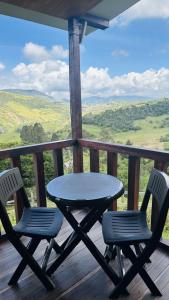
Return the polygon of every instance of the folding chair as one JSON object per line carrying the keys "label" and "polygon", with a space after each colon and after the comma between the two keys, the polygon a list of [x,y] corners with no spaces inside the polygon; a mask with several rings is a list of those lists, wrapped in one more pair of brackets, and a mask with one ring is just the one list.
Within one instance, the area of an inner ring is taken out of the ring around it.
{"label": "folding chair", "polygon": [[[118,250],[123,252],[126,257],[130,259],[132,264],[125,275],[121,270],[121,279],[120,283],[116,285],[110,297],[113,298],[118,297],[138,273],[141,276],[147,286],[153,295],[157,296],[161,296],[161,293],[153,281],[148,274],[144,267],[145,264],[157,247],[162,234],[166,219],[169,205],[169,178],[166,174],[155,169],[153,169],[150,176],[144,197],[140,211],[106,212],[103,216],[102,225],[103,236],[106,244],[112,248],[114,245]],[[146,219],[146,212],[151,195],[153,201],[156,201],[158,214],[153,233],[149,230]],[[140,245],[144,245],[141,250],[137,251],[137,253],[131,248],[132,244],[136,249]]]}
{"label": "folding chair", "polygon": [[[47,289],[53,289],[54,285],[52,281],[45,273],[45,268],[52,248],[54,248],[57,253],[60,252],[60,247],[53,238],[57,236],[62,224],[63,217],[61,213],[58,208],[53,208],[39,207],[31,208],[23,185],[23,181],[18,168],[14,168],[0,173],[0,218],[8,239],[20,254],[22,259],[16,270],[11,278],[9,282],[10,285],[16,284],[25,268],[28,265]],[[19,222],[13,227],[11,223],[5,206],[6,203],[16,191],[19,195],[20,194],[24,207],[22,216]],[[34,252],[42,239],[46,239],[49,243],[45,256],[42,268],[33,257]],[[31,238],[27,246],[24,245],[20,238],[21,236],[25,236]]]}

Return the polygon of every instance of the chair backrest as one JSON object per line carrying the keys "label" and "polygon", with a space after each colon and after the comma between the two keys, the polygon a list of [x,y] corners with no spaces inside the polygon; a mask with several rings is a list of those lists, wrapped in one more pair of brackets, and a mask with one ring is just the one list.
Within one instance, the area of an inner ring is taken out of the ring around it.
{"label": "chair backrest", "polygon": [[2,222],[4,228],[6,232],[6,233],[10,233],[12,230],[12,226],[5,207],[6,202],[10,199],[13,194],[23,188],[23,181],[20,172],[18,168],[14,168],[12,169],[6,170],[0,173],[0,218]]}
{"label": "chair backrest", "polygon": [[153,229],[153,239],[155,236],[158,240],[161,237],[162,233],[165,223],[169,206],[169,176],[163,172],[160,171],[156,169],[153,169],[150,175],[145,194],[141,208],[142,211],[146,210],[147,208],[150,197],[152,194],[152,201],[156,201],[156,210],[157,208],[156,215],[156,220],[155,225]]}
{"label": "chair backrest", "polygon": [[9,200],[12,195],[22,187],[23,187],[23,181],[20,172],[18,168],[14,168],[12,169],[6,170],[1,173],[0,174],[0,200],[4,205]]}

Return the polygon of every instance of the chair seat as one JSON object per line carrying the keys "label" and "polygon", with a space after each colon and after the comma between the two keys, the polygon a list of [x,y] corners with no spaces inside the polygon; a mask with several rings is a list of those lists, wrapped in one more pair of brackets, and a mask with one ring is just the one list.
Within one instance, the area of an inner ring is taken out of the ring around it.
{"label": "chair seat", "polygon": [[104,213],[102,223],[102,228],[104,240],[106,244],[110,245],[112,244],[116,245],[129,244],[133,244],[143,242],[150,239],[152,235],[152,233],[149,229],[147,225],[146,217],[146,213],[141,211],[120,211],[114,212],[111,211]]}
{"label": "chair seat", "polygon": [[21,218],[17,225],[14,226],[14,230],[18,233],[29,237],[37,237],[46,239],[47,238],[51,238],[56,237],[61,227],[63,219],[63,214],[58,210],[60,209],[56,208],[36,207],[38,208],[24,208],[24,210]]}

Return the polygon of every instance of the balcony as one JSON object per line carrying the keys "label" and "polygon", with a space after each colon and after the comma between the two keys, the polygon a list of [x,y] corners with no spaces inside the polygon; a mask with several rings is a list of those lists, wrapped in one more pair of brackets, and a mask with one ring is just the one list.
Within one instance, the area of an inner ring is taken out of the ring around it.
{"label": "balcony", "polygon": [[[34,168],[36,192],[37,196],[37,205],[42,206],[46,205],[44,153],[49,150],[53,155],[54,176],[59,176],[65,173],[64,154],[64,149],[72,149],[74,154],[73,168],[75,172],[83,172],[83,156],[89,154],[89,164],[87,164],[88,171],[99,172],[99,153],[103,152],[107,155],[106,165],[107,173],[118,177],[118,158],[122,153],[128,160],[128,183],[126,203],[128,209],[134,209],[138,208],[140,172],[140,159],[145,158],[151,160],[155,167],[161,170],[166,170],[169,159],[169,152],[160,151],[138,148],[130,146],[106,143],[87,140],[83,139],[77,140],[68,140],[3,150],[0,151],[0,160],[10,159],[12,166],[18,167],[22,170],[22,157],[26,155],[31,155]],[[0,299],[31,299],[38,297],[45,299],[106,299],[113,287],[113,285],[86,248],[83,243],[80,243],[62,265],[54,274],[54,280],[57,288],[51,292],[46,292],[44,288],[28,267],[22,277],[17,288],[11,288],[7,283],[20,258],[14,248],[6,241],[2,232],[0,247],[0,260],[1,278]],[[147,268],[150,274],[162,292],[163,296],[161,299],[168,299],[168,280],[169,276],[168,259],[168,247],[167,242],[163,240],[152,257],[153,264],[148,264]],[[135,280],[130,284],[129,289],[131,293],[128,299],[153,299],[149,291],[138,275]],[[102,252],[105,247],[102,238],[100,223],[97,223],[90,232],[90,236]],[[60,244],[69,234],[71,230],[70,226],[65,221],[62,229],[59,234],[58,240]],[[21,216],[22,208],[20,205],[19,196],[16,195],[14,203],[15,203],[16,220]],[[37,253],[38,260],[41,260],[45,242],[40,244]],[[75,211],[74,213],[79,220],[83,216],[83,211]],[[151,223],[152,228],[155,218],[155,206],[152,210]],[[112,209],[117,209],[117,203],[114,203]],[[53,253],[50,262],[55,258]]]}
{"label": "balcony", "polygon": [[[89,34],[97,28],[106,30],[110,20],[124,11],[139,0],[121,1],[90,0],[82,1],[21,1],[1,0],[0,5],[2,14],[27,20],[50,26],[68,30],[69,44],[69,71],[70,93],[71,121],[72,139],[61,141],[21,147],[10,149],[0,150],[0,161],[7,160],[12,167],[19,167],[22,173],[23,167],[22,159],[27,155],[31,156],[31,160],[35,181],[37,206],[47,206],[45,184],[45,153],[50,151],[53,163],[53,177],[60,176],[69,171],[78,172],[88,171],[95,172],[103,171],[99,157],[100,153],[104,154],[104,171],[111,175],[119,176],[119,156],[123,155],[128,161],[128,168],[125,203],[126,207],[131,210],[137,209],[139,205],[139,191],[141,163],[142,159],[152,160],[152,165],[158,169],[166,171],[168,166],[169,158],[169,152],[146,149],[123,145],[93,141],[82,139],[81,81],[80,76],[80,54],[79,45],[85,34]],[[0,236],[0,299],[30,299],[39,298],[43,300],[75,299],[101,299],[107,299],[113,286],[109,279],[81,242],[53,275],[57,287],[51,292],[47,292],[29,268],[25,270],[18,287],[12,288],[6,284],[21,258],[6,239],[5,235],[1,229]],[[146,265],[150,274],[160,289],[163,295],[162,299],[168,300],[169,289],[168,284],[169,279],[168,254],[169,247],[166,240],[162,240],[152,258],[153,264]],[[130,295],[127,299],[153,299],[141,279],[137,276],[129,286]],[[90,235],[92,239],[103,252],[105,247],[102,239],[101,226],[97,223],[91,230]],[[22,211],[20,195],[16,193],[14,202],[16,221],[20,218]],[[71,230],[70,226],[65,222],[58,238],[60,244],[68,236]],[[65,149],[71,149],[72,170],[66,170],[64,157]],[[156,218],[156,208],[153,204],[150,221],[150,225],[153,229]],[[41,243],[36,253],[37,259],[41,259],[45,244]],[[77,218],[82,218],[83,211],[73,211]],[[119,203],[113,203],[112,209],[116,210]],[[53,253],[50,262],[55,258]]]}

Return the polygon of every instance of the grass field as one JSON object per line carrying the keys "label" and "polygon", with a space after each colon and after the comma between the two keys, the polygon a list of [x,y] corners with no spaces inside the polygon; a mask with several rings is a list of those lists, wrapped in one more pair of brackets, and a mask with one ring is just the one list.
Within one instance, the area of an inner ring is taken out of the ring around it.
{"label": "grass field", "polygon": [[[134,122],[135,125],[140,127],[140,130],[135,131],[117,132],[119,133],[114,132],[114,134],[111,128],[106,128],[106,130],[101,127],[94,125],[83,124],[83,129],[89,133],[89,137],[92,136],[96,139],[98,140],[102,140],[104,139],[110,142],[113,142],[122,144],[126,144],[126,143],[129,139],[133,145],[136,146],[149,148],[153,149],[157,149],[164,150],[164,142],[160,141],[161,137],[165,136],[165,135],[169,134],[169,127],[161,127],[163,123],[163,120],[169,115],[162,115],[164,116],[152,117],[147,117],[147,118],[143,120],[139,120]],[[107,140],[106,137],[106,133],[107,135]]]}

